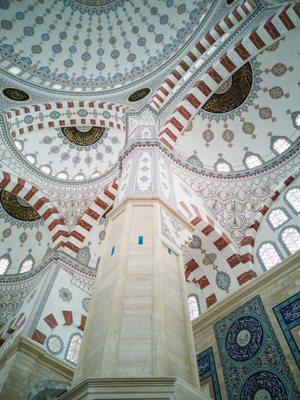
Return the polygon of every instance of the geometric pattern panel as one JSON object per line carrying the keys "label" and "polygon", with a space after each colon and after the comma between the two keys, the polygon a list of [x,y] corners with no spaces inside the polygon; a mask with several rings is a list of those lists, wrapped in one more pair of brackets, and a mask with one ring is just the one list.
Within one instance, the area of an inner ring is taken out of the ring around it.
{"label": "geometric pattern panel", "polygon": [[219,385],[215,363],[213,351],[212,346],[201,353],[197,355],[197,361],[198,373],[200,381],[200,387],[206,391],[212,399],[217,400],[222,400]]}
{"label": "geometric pattern panel", "polygon": [[298,390],[293,377],[259,295],[257,295],[247,302],[223,318],[214,325],[214,329],[222,366],[228,397],[228,399],[254,400],[265,399],[275,400],[279,399],[284,400],[292,400],[299,399],[300,394]]}
{"label": "geometric pattern panel", "polygon": [[273,308],[275,314],[288,344],[293,355],[299,368],[300,368],[300,292],[299,292],[284,301]]}

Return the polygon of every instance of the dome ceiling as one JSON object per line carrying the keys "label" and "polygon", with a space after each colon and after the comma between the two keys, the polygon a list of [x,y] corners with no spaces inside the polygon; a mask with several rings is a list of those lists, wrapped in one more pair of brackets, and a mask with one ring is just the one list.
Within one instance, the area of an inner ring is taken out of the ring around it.
{"label": "dome ceiling", "polygon": [[177,141],[175,150],[184,156],[195,165],[210,170],[225,172],[238,171],[261,166],[265,163],[288,153],[299,138],[300,124],[300,110],[297,91],[295,89],[299,79],[300,58],[293,44],[297,42],[299,31],[295,30],[286,38],[276,43],[232,75],[207,102],[189,125],[181,138]]}
{"label": "dome ceiling", "polygon": [[196,32],[206,1],[191,1],[185,2],[181,0],[151,1],[121,0],[47,0],[11,2],[7,0],[1,0],[0,5],[0,24],[1,28],[0,45],[0,54],[11,62],[2,62],[2,68],[24,80],[49,89],[71,91],[89,91],[111,89],[118,85],[122,86],[143,79],[175,57],[185,43]]}
{"label": "dome ceiling", "polygon": [[50,128],[31,132],[19,137],[13,141],[15,149],[25,162],[45,175],[51,176],[57,179],[67,181],[84,181],[88,179],[98,178],[106,173],[117,163],[120,151],[123,149],[125,142],[125,134],[119,130],[112,128],[77,126],[79,127]]}

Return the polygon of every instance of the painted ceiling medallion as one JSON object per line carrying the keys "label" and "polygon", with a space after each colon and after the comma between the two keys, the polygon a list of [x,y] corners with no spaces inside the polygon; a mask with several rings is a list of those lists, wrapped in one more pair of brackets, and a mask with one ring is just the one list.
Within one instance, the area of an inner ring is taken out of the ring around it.
{"label": "painted ceiling medallion", "polygon": [[143,88],[136,91],[129,96],[128,101],[132,102],[136,102],[141,100],[145,98],[150,93],[150,89],[148,88]]}
{"label": "painted ceiling medallion", "polygon": [[211,113],[226,113],[231,111],[237,108],[242,105],[247,98],[251,89],[253,77],[252,70],[250,63],[248,62],[231,76],[218,90],[205,104],[203,107],[204,110]]}
{"label": "painted ceiling medallion", "polygon": [[0,202],[4,210],[12,217],[18,220],[25,221],[33,222],[39,220],[41,217],[34,208],[25,201],[17,196],[8,191],[2,190],[0,193]]}
{"label": "painted ceiling medallion", "polygon": [[28,101],[30,97],[29,94],[19,89],[15,88],[6,88],[2,91],[4,95],[4,96],[11,100],[16,101],[22,102],[24,101]]}
{"label": "painted ceiling medallion", "polygon": [[104,127],[98,127],[94,126],[90,127],[81,126],[77,127],[64,127],[60,129],[68,141],[75,144],[83,147],[90,146],[100,140],[106,128]]}

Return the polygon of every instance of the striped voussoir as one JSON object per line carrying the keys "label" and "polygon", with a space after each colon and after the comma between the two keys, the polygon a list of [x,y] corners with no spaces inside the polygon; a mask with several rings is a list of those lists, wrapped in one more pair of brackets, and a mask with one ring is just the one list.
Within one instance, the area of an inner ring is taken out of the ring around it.
{"label": "striped voussoir", "polygon": [[64,310],[58,312],[49,314],[39,321],[38,327],[34,331],[31,338],[35,341],[41,344],[44,344],[47,338],[52,332],[52,330],[58,326],[72,326],[84,332],[86,321],[86,315],[81,314],[70,310]]}
{"label": "striped voussoir", "polygon": [[216,91],[220,85],[228,79],[234,72],[264,49],[287,34],[291,30],[295,29],[300,24],[300,3],[294,5],[290,4],[282,7],[274,14],[262,22],[253,30],[245,35],[242,40],[236,43],[224,54],[203,74],[202,79],[198,81],[175,110],[168,121],[165,123],[160,132],[160,138],[165,145],[172,149],[176,142],[183,132],[188,124],[200,109]]}
{"label": "striped voussoir", "polygon": [[194,233],[199,234],[200,238],[202,234],[209,238],[209,239],[216,249],[226,261],[234,273],[234,274],[240,286],[249,280],[256,277],[256,273],[253,269],[253,257],[250,257],[250,264],[248,261],[248,255],[241,255],[239,250],[223,231],[221,227],[207,215],[202,216],[197,206],[189,203],[179,202],[180,207],[179,209],[182,213],[195,228]]}
{"label": "striped voussoir", "polygon": [[185,270],[185,277],[187,282],[192,282],[200,288],[204,298],[206,307],[208,308],[217,302],[217,298],[213,290],[213,288],[209,281],[207,277],[204,273],[201,267],[193,258],[186,263]]}
{"label": "striped voussoir", "polygon": [[51,235],[53,244],[54,247],[68,236],[68,234],[65,223],[58,210],[43,194],[38,188],[28,183],[24,180],[4,171],[0,171],[0,190],[5,190],[10,192],[13,194],[18,196],[23,199],[37,211],[44,221]]}
{"label": "striped voussoir", "polygon": [[9,325],[8,329],[4,332],[3,333],[0,339],[0,348],[10,336],[11,335],[15,332],[19,330],[25,323],[26,319],[26,317],[24,313],[22,313],[13,318],[13,319]]}
{"label": "striped voussoir", "polygon": [[253,223],[246,231],[246,235],[241,242],[241,256],[244,260],[244,264],[248,264],[249,265],[254,262],[254,254],[255,240],[263,219],[269,210],[272,205],[277,199],[286,189],[299,175],[300,171],[296,171],[285,179],[276,189],[273,193],[267,200],[260,208],[257,213]]}
{"label": "striped voussoir", "polygon": [[208,50],[223,36],[251,15],[253,11],[253,9],[247,0],[244,3],[238,6],[231,12],[225,16],[209,31],[196,44],[184,57],[166,79],[151,100],[150,104],[157,112],[164,106],[168,99],[168,97],[172,92],[176,85],[193,65],[194,66],[202,55]]}
{"label": "striped voussoir", "polygon": [[104,187],[103,191],[101,193],[97,198],[93,200],[92,204],[86,210],[83,215],[78,221],[76,226],[70,233],[66,242],[64,241],[58,244],[57,248],[62,250],[66,253],[74,257],[75,257],[78,252],[83,245],[87,235],[92,229],[96,224],[96,223],[105,213],[113,204],[116,197],[119,185],[119,178],[115,178],[111,183]]}
{"label": "striped voussoir", "polygon": [[[68,101],[64,102],[58,102],[46,103],[35,105],[31,105],[10,109],[4,112],[8,123],[15,120],[17,118],[19,121],[18,129],[14,130],[10,132],[13,137],[35,130],[46,128],[52,128],[70,126],[104,126],[110,128],[115,128],[124,131],[126,129],[122,121],[122,117],[129,111],[133,110],[129,107],[125,107],[111,103],[88,101],[83,101],[77,102]],[[27,124],[25,120],[21,120],[23,116],[25,118],[29,113],[32,117],[37,113],[37,118],[33,120],[32,124]],[[84,117],[80,117],[77,112],[81,109],[88,111],[93,111],[92,115]],[[101,116],[103,111],[108,111],[114,116],[114,120],[108,120]],[[43,123],[38,116],[41,113],[49,113],[49,116],[44,116]],[[70,117],[66,117],[64,110],[70,110],[74,113]],[[56,111],[60,113],[59,117],[52,118],[50,113]]]}

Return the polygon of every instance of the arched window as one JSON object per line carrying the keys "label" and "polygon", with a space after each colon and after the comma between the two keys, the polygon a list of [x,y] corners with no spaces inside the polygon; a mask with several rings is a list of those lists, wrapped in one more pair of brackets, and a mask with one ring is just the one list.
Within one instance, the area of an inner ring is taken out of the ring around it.
{"label": "arched window", "polygon": [[4,254],[0,259],[0,275],[2,275],[6,273],[11,263],[11,260],[8,254]]}
{"label": "arched window", "polygon": [[33,257],[29,254],[22,262],[20,266],[20,273],[24,273],[30,271],[33,267],[35,262]]}
{"label": "arched window", "polygon": [[218,162],[217,164],[216,162],[216,167],[217,171],[222,172],[230,172],[231,170],[231,169],[229,164],[225,162]]}
{"label": "arched window", "polygon": [[279,208],[272,210],[267,219],[269,223],[273,229],[276,229],[282,225],[287,221],[289,220],[289,215],[284,211],[286,210]]}
{"label": "arched window", "polygon": [[275,137],[271,144],[271,150],[273,150],[276,154],[280,154],[282,153],[290,147],[290,143],[286,138],[282,137]]}
{"label": "arched window", "polygon": [[247,156],[246,156],[244,160],[245,165],[249,168],[249,169],[254,168],[262,164],[262,158],[255,154],[251,154]]}
{"label": "arched window", "polygon": [[292,254],[298,250],[300,249],[300,233],[297,227],[288,227],[283,229],[280,235],[280,238],[283,244],[286,248],[290,254]]}
{"label": "arched window", "polygon": [[300,188],[296,187],[294,188],[290,188],[292,189],[288,190],[285,196],[285,198],[288,204],[292,209],[294,212],[299,213],[300,211]]}
{"label": "arched window", "polygon": [[267,270],[274,266],[282,261],[282,257],[281,256],[275,247],[273,243],[269,242],[262,243],[258,250],[258,255],[263,265]]}
{"label": "arched window", "polygon": [[200,309],[198,297],[195,295],[193,294],[188,296],[188,304],[191,320],[195,319],[196,318],[200,315]]}
{"label": "arched window", "polygon": [[76,364],[78,360],[79,352],[81,344],[82,338],[81,334],[75,333],[70,336],[70,337],[67,349],[66,357],[66,361],[67,361],[73,364]]}

